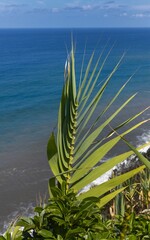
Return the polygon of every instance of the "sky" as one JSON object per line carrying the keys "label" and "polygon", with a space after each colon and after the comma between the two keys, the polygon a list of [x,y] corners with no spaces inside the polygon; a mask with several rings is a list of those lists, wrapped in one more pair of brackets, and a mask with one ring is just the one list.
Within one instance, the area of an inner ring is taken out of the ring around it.
{"label": "sky", "polygon": [[70,0],[72,1],[64,0],[0,0],[0,28],[62,28],[85,27],[146,27],[150,27],[150,0],[84,0]]}

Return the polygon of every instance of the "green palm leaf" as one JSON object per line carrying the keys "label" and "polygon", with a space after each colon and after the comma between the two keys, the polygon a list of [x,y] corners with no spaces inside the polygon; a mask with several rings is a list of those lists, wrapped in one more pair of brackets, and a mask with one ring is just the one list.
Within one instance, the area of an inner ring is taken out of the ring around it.
{"label": "green palm leaf", "polygon": [[115,188],[117,186],[121,184],[125,181],[132,177],[136,174],[141,171],[146,167],[144,166],[142,166],[126,173],[109,180],[109,181],[103,183],[90,189],[90,190],[84,193],[80,194],[78,198],[81,199],[83,199],[89,197],[96,196],[94,197],[99,197],[111,190]]}
{"label": "green palm leaf", "polygon": [[[80,82],[78,90],[76,86],[75,62],[74,49],[72,43],[72,49],[65,66],[65,82],[62,93],[58,116],[58,124],[56,136],[52,133],[48,143],[47,150],[48,159],[50,167],[57,181],[50,181],[50,185],[61,187],[62,184],[66,183],[66,190],[71,188],[75,191],[80,192],[82,188],[89,184],[97,178],[105,173],[134,153],[136,153],[143,163],[149,168],[149,162],[137,151],[141,148],[136,149],[127,142],[124,138],[127,134],[131,132],[149,120],[141,121],[127,129],[118,135],[116,135],[116,131],[120,130],[138,117],[145,111],[149,109],[149,107],[120,123],[112,130],[104,136],[104,130],[110,128],[110,124],[127,105],[135,98],[136,94],[134,94],[129,98],[105,120],[99,124],[99,121],[110,108],[114,106],[112,105],[122,92],[129,81],[131,77],[128,80],[118,91],[115,95],[93,121],[92,120],[93,114],[100,103],[106,89],[112,77],[118,69],[123,58],[124,54],[120,59],[106,79],[100,88],[98,88],[97,83],[100,77],[107,59],[111,51],[110,50],[100,65],[101,60],[103,53],[101,54],[92,70],[94,58],[94,52],[92,55],[88,63],[85,73],[86,74],[80,73],[83,78]],[[103,197],[101,196],[111,190],[143,169],[144,165],[118,177],[114,178],[107,182],[93,188],[78,196],[79,200],[91,196],[101,197],[101,200],[98,206],[103,206],[118,193],[119,193],[120,189]],[[107,162],[97,165],[106,155],[120,140],[121,138],[130,147],[131,151],[123,153],[112,158]],[[91,97],[96,88],[95,97]]]}

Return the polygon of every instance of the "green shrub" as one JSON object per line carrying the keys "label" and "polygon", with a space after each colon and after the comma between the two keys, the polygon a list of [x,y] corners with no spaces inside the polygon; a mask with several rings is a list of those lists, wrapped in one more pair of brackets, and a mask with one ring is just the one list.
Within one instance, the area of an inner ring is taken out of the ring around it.
{"label": "green shrub", "polygon": [[[36,207],[35,210],[36,215],[32,218],[20,218],[15,224],[15,230],[17,227],[18,233],[18,239],[15,235],[15,240],[26,239],[33,239],[40,240],[44,239],[65,240],[96,239],[110,239],[114,234],[112,231],[110,223],[104,222],[101,215],[100,209],[96,204],[99,199],[95,197],[89,198],[79,201],[77,198],[75,193],[71,190],[65,193],[61,190],[57,188],[53,188],[53,193],[54,197],[48,200],[48,204],[42,207]],[[7,235],[4,239],[8,240]],[[23,230],[19,230],[18,227],[20,228]]]}

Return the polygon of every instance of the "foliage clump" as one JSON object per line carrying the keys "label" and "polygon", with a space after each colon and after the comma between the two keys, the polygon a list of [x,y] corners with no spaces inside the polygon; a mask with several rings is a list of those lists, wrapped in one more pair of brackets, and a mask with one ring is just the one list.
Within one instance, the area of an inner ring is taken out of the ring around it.
{"label": "foliage clump", "polygon": [[[102,214],[104,209],[100,209],[97,205],[99,199],[95,197],[87,198],[83,200],[78,200],[75,193],[71,191],[66,192],[65,187],[64,189],[52,188],[53,197],[49,199],[48,203],[40,206],[35,207],[35,213],[34,217],[29,218],[25,217],[20,217],[13,226],[8,229],[4,235],[0,237],[0,240],[44,240],[48,239],[55,240],[102,240],[110,239],[127,240],[140,240],[149,239],[150,227],[150,212],[146,214],[145,212],[140,214],[136,214],[132,206],[133,205],[126,205],[127,203],[125,200],[125,210],[123,214],[121,211],[123,206],[120,203],[119,207],[116,199],[114,207],[118,207],[118,212],[120,207],[120,213],[113,215],[109,214],[107,217]],[[107,204],[104,208],[108,208]]]}

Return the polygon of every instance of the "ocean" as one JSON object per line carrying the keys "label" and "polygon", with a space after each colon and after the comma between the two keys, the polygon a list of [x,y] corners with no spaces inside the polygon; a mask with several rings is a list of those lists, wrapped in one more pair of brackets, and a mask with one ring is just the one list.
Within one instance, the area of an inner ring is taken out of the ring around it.
{"label": "ocean", "polygon": [[[46,145],[51,131],[57,127],[57,115],[62,88],[64,81],[64,69],[65,63],[71,44],[72,36],[74,40],[76,48],[76,55],[77,81],[78,83],[81,68],[83,55],[85,50],[85,64],[95,49],[96,57],[105,49],[112,49],[109,57],[106,63],[99,82],[103,81],[125,51],[125,56],[119,69],[113,78],[100,107],[102,107],[108,100],[131,75],[135,73],[134,75],[119,99],[114,106],[114,110],[124,100],[136,92],[138,92],[136,98],[119,116],[115,121],[116,124],[120,121],[145,108],[149,105],[150,101],[150,29],[110,29],[105,29],[0,29],[0,137],[0,232],[2,232],[11,220],[22,214],[25,215],[30,215],[36,203],[48,196],[47,186],[48,180],[51,175],[46,156]],[[128,138],[135,146],[142,144],[150,140],[150,124],[148,123],[133,132]],[[148,110],[141,116],[139,120],[143,120],[150,117],[150,111]]]}

